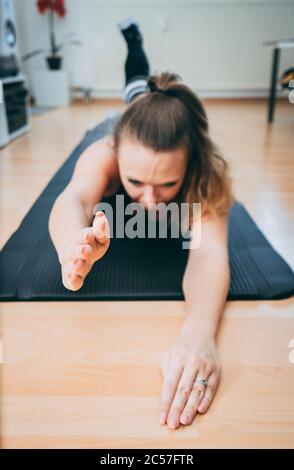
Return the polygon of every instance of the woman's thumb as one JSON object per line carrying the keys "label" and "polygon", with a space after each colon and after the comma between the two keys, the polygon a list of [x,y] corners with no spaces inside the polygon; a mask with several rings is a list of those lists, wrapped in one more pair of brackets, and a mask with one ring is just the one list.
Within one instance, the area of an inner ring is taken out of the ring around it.
{"label": "woman's thumb", "polygon": [[95,215],[95,217],[92,224],[93,226],[93,232],[96,239],[99,243],[104,244],[106,243],[109,238],[109,224],[107,219],[105,215],[102,211],[98,211]]}

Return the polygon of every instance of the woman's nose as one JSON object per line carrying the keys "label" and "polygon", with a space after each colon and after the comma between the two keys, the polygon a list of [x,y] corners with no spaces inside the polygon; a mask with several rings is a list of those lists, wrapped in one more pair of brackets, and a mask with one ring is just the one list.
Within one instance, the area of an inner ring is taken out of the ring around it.
{"label": "woman's nose", "polygon": [[144,205],[155,203],[157,202],[156,194],[155,193],[154,188],[150,187],[152,188],[146,188],[143,194],[142,200]]}

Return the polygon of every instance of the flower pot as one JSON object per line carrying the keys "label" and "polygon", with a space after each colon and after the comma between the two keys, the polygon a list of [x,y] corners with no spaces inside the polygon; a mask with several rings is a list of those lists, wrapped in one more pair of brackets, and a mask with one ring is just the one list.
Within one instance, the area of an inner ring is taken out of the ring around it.
{"label": "flower pot", "polygon": [[36,102],[37,106],[68,106],[70,102],[70,93],[68,75],[66,70],[35,69],[32,73],[32,92]]}
{"label": "flower pot", "polygon": [[62,65],[62,57],[58,56],[51,56],[46,58],[48,66],[50,70],[60,70]]}

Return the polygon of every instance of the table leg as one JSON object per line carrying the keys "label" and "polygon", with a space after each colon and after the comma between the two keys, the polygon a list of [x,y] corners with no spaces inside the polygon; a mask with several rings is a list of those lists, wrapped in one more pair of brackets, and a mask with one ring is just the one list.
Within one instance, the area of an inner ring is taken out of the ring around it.
{"label": "table leg", "polygon": [[270,89],[270,94],[268,104],[268,121],[269,123],[273,122],[275,106],[275,96],[276,90],[277,74],[279,65],[280,49],[276,47],[273,51],[272,68],[271,82]]}

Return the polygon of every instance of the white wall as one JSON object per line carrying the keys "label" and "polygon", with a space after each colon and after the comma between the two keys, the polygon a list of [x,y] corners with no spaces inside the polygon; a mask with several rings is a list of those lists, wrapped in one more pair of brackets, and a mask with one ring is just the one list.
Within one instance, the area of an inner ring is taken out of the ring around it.
{"label": "white wall", "polygon": [[[76,31],[83,43],[83,47],[68,47],[65,51],[65,66],[69,71],[72,86],[89,85],[95,87],[97,96],[120,96],[124,80],[124,64],[126,56],[126,46],[115,24],[121,19],[130,14],[139,20],[144,37],[144,44],[151,66],[151,72],[158,72],[166,70],[174,71],[180,74],[186,83],[203,96],[266,95],[269,86],[271,62],[271,49],[262,45],[264,41],[294,37],[294,0],[281,0],[277,1],[265,0],[135,0],[66,0],[67,8],[67,16],[63,19],[56,19],[56,32],[58,39],[70,31]],[[39,47],[47,47],[49,43],[47,25],[47,19],[38,14],[35,5],[35,0],[14,0],[19,29],[20,49],[22,54]],[[280,70],[294,65],[294,48],[282,51]],[[45,66],[44,58],[39,57],[31,60],[24,70],[29,76],[33,68]],[[160,31],[161,24],[166,18],[168,22],[167,32]]]}

